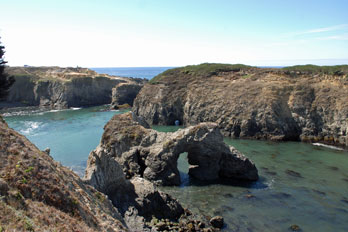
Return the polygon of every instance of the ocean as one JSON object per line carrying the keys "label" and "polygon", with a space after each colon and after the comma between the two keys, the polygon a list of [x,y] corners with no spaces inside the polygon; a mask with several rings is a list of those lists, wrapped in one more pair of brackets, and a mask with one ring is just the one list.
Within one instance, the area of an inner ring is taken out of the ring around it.
{"label": "ocean", "polygon": [[131,67],[133,68],[125,67],[107,67],[105,68],[90,68],[90,69],[102,74],[107,74],[116,76],[127,77],[141,78],[150,79],[159,74],[169,69],[175,67]]}
{"label": "ocean", "polygon": [[[169,193],[179,200],[183,205],[194,212],[209,216],[220,215],[224,217],[226,224],[224,231],[258,232],[269,231],[290,231],[291,225],[297,225],[304,231],[328,231],[343,232],[348,230],[348,152],[334,147],[326,147],[319,144],[312,144],[296,142],[276,142],[225,138],[226,143],[235,147],[254,161],[259,171],[260,180],[247,185],[241,184],[211,183],[198,182],[188,176],[188,164],[185,152],[181,154],[178,161],[178,165],[183,185],[176,187],[162,187],[161,189]],[[52,157],[57,161],[69,167],[79,175],[83,176],[89,153],[99,144],[104,126],[114,114],[123,114],[126,111],[110,111],[108,105],[88,108],[75,108],[64,110],[43,111],[33,108],[5,114],[4,118],[9,126],[24,135],[40,149],[50,148]],[[146,68],[144,72],[136,68],[128,73],[138,73],[133,77],[152,78],[161,68]],[[157,131],[175,131],[179,127],[169,126],[153,126]],[[116,70],[110,69],[108,74],[120,75],[119,68]],[[104,73],[106,70],[97,70]]]}

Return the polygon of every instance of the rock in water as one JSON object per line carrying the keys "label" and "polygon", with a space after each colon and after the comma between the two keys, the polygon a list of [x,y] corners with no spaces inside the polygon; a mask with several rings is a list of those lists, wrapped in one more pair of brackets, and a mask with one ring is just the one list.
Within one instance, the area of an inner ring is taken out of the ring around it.
{"label": "rock in water", "polygon": [[158,191],[154,184],[142,178],[135,177],[130,180],[126,179],[122,169],[121,165],[100,146],[96,150],[91,153],[88,159],[88,165],[85,176],[85,181],[93,186],[98,190],[109,196],[115,206],[118,208],[125,219],[127,226],[134,229],[141,230],[145,227],[145,220],[149,221],[153,215],[157,218],[167,218],[173,220],[177,220],[184,212],[182,206],[168,194]]}
{"label": "rock in water", "polygon": [[[254,164],[247,158],[235,149],[226,145],[223,141],[223,137],[215,123],[202,123],[196,126],[185,128],[173,133],[165,133],[145,128],[133,120],[130,112],[126,114],[116,115],[107,123],[101,142],[96,149],[90,155],[87,166],[86,177],[95,186],[103,192],[107,191],[103,186],[109,187],[117,185],[109,183],[114,181],[121,184],[121,181],[115,181],[111,173],[117,173],[109,168],[110,162],[107,160],[115,160],[115,163],[119,164],[117,176],[121,169],[128,180],[134,177],[142,177],[158,185],[180,185],[180,177],[177,165],[177,161],[181,153],[188,152],[188,161],[190,165],[189,174],[194,177],[201,180],[215,180],[219,178],[238,179],[252,181],[258,180],[258,172]],[[101,180],[93,181],[100,177]],[[106,162],[102,162],[105,158]]]}
{"label": "rock in water", "polygon": [[223,229],[224,221],[223,217],[219,216],[214,216],[216,217],[211,218],[210,223],[213,227],[221,229],[222,227]]}
{"label": "rock in water", "polygon": [[49,147],[48,147],[46,148],[45,148],[44,152],[48,154],[49,155],[50,155],[50,151],[51,151]]}
{"label": "rock in water", "polygon": [[319,141],[326,143],[348,146],[348,78],[348,66],[344,65],[332,67],[329,69],[341,69],[337,73],[329,70],[325,71],[326,67],[309,67],[315,71],[296,71],[296,69],[305,69],[308,67],[290,67],[282,69],[268,69],[239,65],[209,64],[201,64],[201,65],[170,69],[157,76],[144,86],[135,100],[133,110],[137,116],[142,116],[149,124],[172,125],[178,119],[183,125],[195,125],[201,122],[217,122],[224,135],[239,138],[250,138],[276,140],[286,140]]}

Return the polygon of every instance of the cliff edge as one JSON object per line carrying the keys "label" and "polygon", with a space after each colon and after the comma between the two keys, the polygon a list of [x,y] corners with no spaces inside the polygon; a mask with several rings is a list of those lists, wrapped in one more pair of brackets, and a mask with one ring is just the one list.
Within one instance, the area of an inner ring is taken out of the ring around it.
{"label": "cliff edge", "polygon": [[168,70],[152,79],[140,92],[134,102],[133,110],[137,116],[143,117],[149,124],[172,125],[177,120],[186,125],[193,125],[203,122],[216,122],[224,135],[236,138],[247,138],[322,142],[330,144],[348,146],[348,69],[348,65],[334,66],[316,66],[310,65],[289,67],[281,69],[259,68],[243,65],[211,64],[203,64]]}
{"label": "cliff edge", "polygon": [[59,109],[73,107],[80,107],[110,104],[112,100],[112,88],[120,83],[129,84],[136,84],[141,86],[145,83],[138,79],[112,76],[105,74],[99,74],[92,70],[85,68],[71,68],[49,67],[7,67],[6,71],[15,78],[15,83],[10,89],[7,101],[7,106],[37,106],[55,109]]}

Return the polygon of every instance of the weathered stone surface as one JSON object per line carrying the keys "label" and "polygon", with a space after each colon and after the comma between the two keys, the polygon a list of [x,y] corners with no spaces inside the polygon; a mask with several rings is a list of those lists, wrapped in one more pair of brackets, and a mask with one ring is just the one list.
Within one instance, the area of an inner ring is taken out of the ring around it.
{"label": "weathered stone surface", "polygon": [[142,178],[135,177],[130,180],[126,179],[121,167],[114,158],[107,154],[107,153],[100,145],[98,148],[90,154],[88,161],[88,166],[86,170],[85,181],[93,186],[98,190],[108,195],[112,202],[120,211],[129,227],[133,229],[145,227],[145,220],[149,221],[153,215],[157,218],[165,218],[173,220],[177,220],[182,215],[184,211],[180,204],[174,199],[167,194],[157,190],[157,188],[150,182]]}
{"label": "weathered stone surface", "polygon": [[205,64],[198,66],[190,66],[166,71],[142,89],[134,102],[133,110],[136,115],[144,118],[149,124],[174,125],[174,121],[178,120],[186,125],[195,125],[201,122],[216,122],[224,135],[239,138],[251,138],[277,140],[297,140],[321,142],[338,145],[348,145],[348,73],[339,73],[327,74],[323,72],[302,72],[284,71],[280,69],[264,69],[248,67],[224,70],[220,68],[221,65]]}
{"label": "weathered stone surface", "polygon": [[182,152],[188,152],[188,161],[190,165],[189,174],[197,179],[206,180],[214,180],[220,178],[228,178],[248,180],[258,180],[258,173],[256,167],[251,161],[235,149],[226,145],[223,141],[223,137],[215,123],[204,123],[184,129],[178,131],[174,133],[163,133],[153,130],[145,128],[133,120],[131,113],[120,115],[116,115],[107,123],[101,142],[97,149],[91,153],[87,167],[87,174],[89,169],[95,169],[102,170],[107,167],[94,167],[100,163],[92,161],[94,160],[90,157],[106,155],[113,158],[120,164],[125,175],[129,179],[136,176],[145,178],[158,185],[180,185],[180,176],[177,167],[177,160]]}
{"label": "weathered stone surface", "polygon": [[120,83],[132,83],[141,85],[141,82],[136,79],[112,76],[104,74],[99,74],[91,70],[83,68],[70,68],[48,67],[10,67],[6,69],[9,74],[14,76],[16,81],[10,89],[6,106],[11,106],[11,104],[17,106],[37,106],[55,109],[59,109],[71,107],[92,106],[112,103],[111,102],[112,88]]}
{"label": "weathered stone surface", "polygon": [[141,83],[121,83],[115,86],[112,90],[112,96],[111,107],[115,109],[118,109],[120,105],[124,105],[127,104],[131,106],[133,106],[133,104],[134,100],[141,89],[144,85],[145,83],[143,82]]}

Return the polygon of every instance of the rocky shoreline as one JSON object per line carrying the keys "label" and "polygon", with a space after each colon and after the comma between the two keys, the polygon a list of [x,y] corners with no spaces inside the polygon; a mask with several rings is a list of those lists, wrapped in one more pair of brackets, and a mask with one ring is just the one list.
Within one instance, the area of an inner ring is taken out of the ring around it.
{"label": "rocky shoreline", "polygon": [[[152,130],[138,118],[133,117],[131,113],[120,114],[116,115],[106,124],[101,141],[97,148],[90,153],[87,163],[86,173],[84,178],[87,183],[109,196],[113,203],[120,211],[128,225],[133,228],[141,226],[147,228],[153,222],[153,218],[166,221],[169,230],[169,224],[176,228],[183,219],[182,215],[190,216],[177,201],[167,194],[157,190],[156,185],[180,185],[180,176],[177,167],[177,160],[180,154],[186,151],[188,152],[189,162],[192,166],[188,174],[199,180],[215,180],[219,178],[253,181],[258,180],[258,171],[252,162],[235,149],[224,144],[222,136],[218,129],[216,124],[206,123],[180,130],[174,133],[163,133]],[[181,229],[188,231],[186,227],[191,223],[190,227],[195,228],[199,231],[203,230],[203,222],[195,219],[189,219],[189,223]]]}
{"label": "rocky shoreline", "polygon": [[[258,178],[257,170],[254,164],[240,153],[234,149],[225,145],[216,124],[205,123],[172,134],[153,131],[137,117],[132,117],[131,113],[127,113],[116,116],[107,123],[100,145],[90,154],[84,180],[82,180],[73,172],[52,159],[47,151],[40,151],[23,136],[8,127],[5,121],[0,116],[0,196],[0,208],[2,212],[6,212],[6,216],[0,217],[0,225],[3,230],[29,230],[40,231],[44,230],[89,231],[216,231],[224,226],[223,218],[219,217],[208,218],[202,215],[194,215],[171,196],[157,189],[156,185],[178,184],[177,177],[173,176],[177,171],[176,163],[164,157],[177,158],[183,147],[187,148],[192,157],[189,162],[198,162],[190,173],[194,177],[202,179],[233,178],[252,181]],[[157,178],[153,179],[150,171],[141,172],[143,159]],[[210,160],[215,154],[218,160],[211,165],[203,162],[203,156]],[[158,163],[148,164],[148,163],[159,158]],[[155,169],[159,165],[163,165],[163,170]],[[170,138],[173,143],[165,143]],[[160,149],[156,154],[156,147]],[[167,180],[176,180],[171,183]]]}
{"label": "rocky shoreline", "polygon": [[197,124],[201,122],[216,122],[224,135],[237,138],[268,139],[278,141],[290,140],[297,141],[320,142],[333,145],[348,146],[348,97],[348,66],[298,66],[281,69],[258,68],[242,65],[205,64],[190,66],[168,70],[152,79],[141,91],[134,102],[133,110],[137,116],[143,117],[147,123],[157,125],[173,125],[176,120],[187,126]]}

